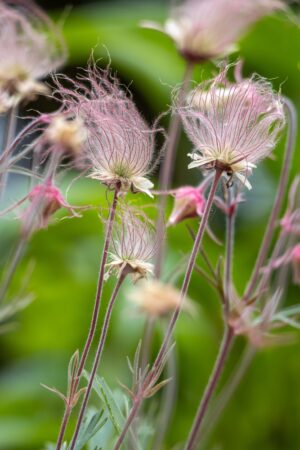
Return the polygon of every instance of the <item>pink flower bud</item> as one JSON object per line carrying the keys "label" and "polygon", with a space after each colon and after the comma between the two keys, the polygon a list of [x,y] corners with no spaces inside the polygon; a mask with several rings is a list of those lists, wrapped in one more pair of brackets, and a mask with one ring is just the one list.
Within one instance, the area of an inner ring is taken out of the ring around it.
{"label": "pink flower bud", "polygon": [[29,201],[36,207],[38,211],[41,210],[38,214],[39,219],[38,228],[46,228],[52,215],[58,210],[62,207],[66,207],[66,203],[60,191],[60,190],[51,184],[47,184],[43,185],[36,185],[31,191],[28,196]]}
{"label": "pink flower bud", "polygon": [[[30,204],[24,211],[21,216],[23,227],[23,235],[29,235],[37,229],[46,228],[48,225],[51,218],[54,214],[57,211],[61,208],[66,208],[74,218],[79,216],[71,206],[66,202],[61,193],[60,190],[51,183],[46,182],[43,184],[36,185],[22,201],[23,202],[27,199],[29,200]],[[78,208],[82,210],[86,208]]]}
{"label": "pink flower bud", "polygon": [[204,211],[206,201],[202,189],[189,186],[185,186],[180,188],[175,191],[174,196],[175,198],[173,210],[169,219],[168,224],[171,225],[175,225],[188,218],[201,217]]}

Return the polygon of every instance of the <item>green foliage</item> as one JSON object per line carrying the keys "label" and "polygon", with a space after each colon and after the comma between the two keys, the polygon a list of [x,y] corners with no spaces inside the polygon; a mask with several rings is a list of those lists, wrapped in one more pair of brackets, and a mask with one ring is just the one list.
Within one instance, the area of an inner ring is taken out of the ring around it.
{"label": "green foliage", "polygon": [[[74,450],[82,450],[90,441],[96,434],[100,430],[104,427],[108,419],[104,417],[104,411],[102,410],[99,412],[94,413],[90,410],[87,415],[83,422],[82,426],[79,432],[77,440],[75,445]],[[103,446],[92,446],[91,449],[96,450],[101,450]]]}

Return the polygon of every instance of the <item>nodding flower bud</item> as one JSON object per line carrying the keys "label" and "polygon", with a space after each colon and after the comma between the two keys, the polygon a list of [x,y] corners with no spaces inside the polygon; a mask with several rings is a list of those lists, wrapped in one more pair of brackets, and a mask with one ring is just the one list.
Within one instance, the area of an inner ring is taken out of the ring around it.
{"label": "nodding flower bud", "polygon": [[21,217],[23,224],[23,234],[27,235],[37,229],[47,228],[50,220],[54,213],[61,208],[66,208],[74,216],[79,216],[74,210],[64,199],[59,189],[51,183],[46,183],[44,184],[36,185],[30,192],[26,198],[30,201],[30,205],[26,208]]}
{"label": "nodding flower bud", "polygon": [[30,0],[1,0],[0,5],[0,112],[5,112],[24,100],[31,100],[35,95],[47,93],[48,89],[39,81],[61,65],[64,61],[66,56],[65,47],[60,31],[48,17]]}
{"label": "nodding flower bud", "polygon": [[146,278],[148,274],[153,274],[153,264],[149,262],[156,252],[157,244],[156,237],[152,224],[146,216],[140,212],[127,205],[122,208],[119,214],[119,221],[116,225],[110,253],[110,261],[107,265],[108,270],[107,277],[114,271],[118,277],[124,270],[128,273],[132,274],[133,281],[135,282],[141,278]]}
{"label": "nodding flower bud", "polygon": [[232,83],[227,80],[227,72],[230,66],[227,66],[217,77],[210,81],[203,82],[188,96],[186,106],[177,108],[181,116],[185,130],[195,147],[194,153],[189,154],[192,160],[188,167],[191,168],[198,167],[206,169],[217,169],[228,175],[230,184],[234,176],[250,190],[251,186],[247,178],[258,161],[268,156],[274,148],[279,134],[285,123],[285,119],[282,102],[279,96],[274,93],[270,84],[257,76]]}
{"label": "nodding flower bud", "polygon": [[[142,313],[149,317],[163,317],[173,312],[181,304],[181,292],[169,284],[163,283],[158,280],[152,279],[142,281],[141,283],[130,290],[128,294],[128,299],[134,303]],[[189,299],[185,299],[183,303],[183,310],[191,313],[195,313],[195,308],[193,304]]]}
{"label": "nodding flower bud", "polygon": [[221,56],[234,50],[234,45],[239,38],[245,33],[248,27],[263,16],[273,12],[275,10],[284,8],[284,1],[279,0],[183,0],[179,5],[173,8],[171,16],[166,22],[164,26],[151,22],[143,22],[142,25],[148,28],[156,29],[170,36],[173,40],[182,56],[188,60],[195,62],[209,59]]}
{"label": "nodding flower bud", "polygon": [[78,81],[67,79],[73,88],[64,88],[57,79],[58,88],[55,94],[62,98],[62,103],[66,113],[82,118],[87,130],[87,144],[85,148],[85,158],[88,166],[91,170],[90,177],[97,179],[112,188],[119,186],[124,190],[141,191],[151,195],[150,190],[154,184],[145,177],[153,169],[154,137],[156,130],[149,128],[137,109],[130,96],[122,90],[118,81],[114,79],[108,70],[101,70],[94,66],[90,66],[84,76]]}
{"label": "nodding flower bud", "polygon": [[51,122],[45,130],[44,135],[46,141],[53,149],[69,154],[76,158],[82,155],[85,142],[87,138],[87,133],[83,121],[80,117],[70,119],[60,114],[52,117]]}
{"label": "nodding flower bud", "polygon": [[175,225],[188,218],[201,217],[203,214],[205,208],[206,200],[204,194],[203,189],[199,188],[195,188],[190,186],[187,186],[176,189],[173,194],[175,198],[174,202],[174,206],[170,217],[167,225]]}

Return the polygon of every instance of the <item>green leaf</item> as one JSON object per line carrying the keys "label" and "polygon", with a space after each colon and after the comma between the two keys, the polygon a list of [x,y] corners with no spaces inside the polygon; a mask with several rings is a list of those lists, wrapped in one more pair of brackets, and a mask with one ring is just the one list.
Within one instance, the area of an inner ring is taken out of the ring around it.
{"label": "green leaf", "polygon": [[88,414],[84,420],[81,428],[75,445],[74,450],[81,450],[100,429],[104,426],[107,421],[107,418],[103,418],[104,411],[102,410],[99,412]]}
{"label": "green leaf", "polygon": [[[103,403],[106,409],[117,434],[121,432],[125,419],[122,413],[120,408],[115,399],[114,395],[103,378],[96,375],[93,385],[95,391]],[[89,375],[85,372],[85,377],[89,380]]]}

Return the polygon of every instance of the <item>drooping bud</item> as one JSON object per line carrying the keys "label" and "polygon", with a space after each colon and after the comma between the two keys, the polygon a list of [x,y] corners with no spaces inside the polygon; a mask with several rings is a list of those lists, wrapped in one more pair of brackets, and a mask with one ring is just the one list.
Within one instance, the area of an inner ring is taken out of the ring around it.
{"label": "drooping bud", "polygon": [[206,200],[202,189],[189,186],[178,188],[173,194],[175,198],[172,212],[167,225],[175,225],[188,218],[201,217],[204,211]]}
{"label": "drooping bud", "polygon": [[70,212],[72,216],[79,216],[74,210],[65,200],[59,189],[51,183],[46,183],[37,185],[31,190],[27,197],[30,203],[30,204],[24,211],[21,217],[23,225],[23,233],[26,235],[37,229],[47,228],[50,220],[56,211],[57,211],[61,208],[65,208]]}

